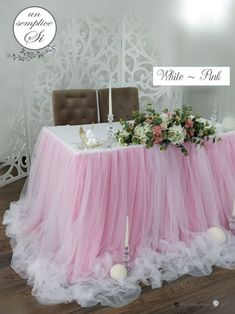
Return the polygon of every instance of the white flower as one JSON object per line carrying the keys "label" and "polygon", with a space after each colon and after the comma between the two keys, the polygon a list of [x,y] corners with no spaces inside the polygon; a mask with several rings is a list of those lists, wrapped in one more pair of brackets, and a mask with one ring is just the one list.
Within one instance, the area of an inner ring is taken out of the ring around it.
{"label": "white flower", "polygon": [[127,137],[131,134],[125,130],[124,129],[121,133],[121,136],[123,137]]}
{"label": "white flower", "polygon": [[171,143],[175,145],[183,143],[186,135],[186,130],[180,125],[173,125],[173,126],[169,128],[168,133],[168,138],[171,142]]}
{"label": "white flower", "polygon": [[160,117],[162,121],[161,125],[163,129],[167,129],[167,126],[171,119],[171,117],[168,117],[170,116],[165,113],[162,113],[160,116]]}
{"label": "white flower", "polygon": [[147,133],[152,132],[152,126],[146,123],[142,126],[143,125],[137,125],[134,130],[134,136],[140,140],[142,144],[145,144],[149,139],[147,135]]}
{"label": "white flower", "polygon": [[210,122],[209,125],[205,125],[204,129],[207,130],[212,128],[213,126],[212,122],[211,124]]}
{"label": "white flower", "polygon": [[199,118],[196,120],[200,123],[203,123],[204,124],[204,128],[207,129],[209,129],[214,126],[213,125],[212,121],[208,120],[204,118]]}
{"label": "white flower", "polygon": [[200,123],[204,123],[202,124],[207,125],[205,124],[210,125],[212,126],[212,121],[202,118],[200,118],[196,120]]}
{"label": "white flower", "polygon": [[198,118],[197,120],[200,124],[201,123],[205,124],[206,123],[206,119],[202,118]]}
{"label": "white flower", "polygon": [[214,307],[218,307],[220,303],[219,301],[215,299],[215,301],[214,299],[212,303]]}

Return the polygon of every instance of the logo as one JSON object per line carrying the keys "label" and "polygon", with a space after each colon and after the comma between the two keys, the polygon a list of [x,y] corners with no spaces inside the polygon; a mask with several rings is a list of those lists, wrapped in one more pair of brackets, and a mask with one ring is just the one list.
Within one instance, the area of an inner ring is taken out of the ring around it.
{"label": "logo", "polygon": [[28,49],[33,50],[39,50],[44,48],[48,46],[52,42],[55,37],[56,33],[56,22],[54,18],[50,12],[43,8],[39,7],[28,7],[21,11],[16,17],[14,21],[13,28],[14,34],[16,39],[20,45]]}

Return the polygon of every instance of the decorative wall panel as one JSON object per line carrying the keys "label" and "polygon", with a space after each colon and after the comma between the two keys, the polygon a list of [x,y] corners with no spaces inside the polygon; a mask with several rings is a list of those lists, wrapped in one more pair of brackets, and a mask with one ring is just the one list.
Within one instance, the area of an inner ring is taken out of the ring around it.
{"label": "decorative wall panel", "polygon": [[139,89],[140,103],[142,108],[148,103],[152,103],[157,108],[161,107],[160,99],[166,94],[166,88],[162,87],[153,87],[152,67],[161,64],[161,57],[159,52],[154,45],[152,40],[148,37],[148,30],[142,25],[141,25],[136,17],[130,13],[126,13],[123,20],[122,27],[122,84],[129,86],[135,86]]}
{"label": "decorative wall panel", "polygon": [[[0,187],[24,177],[27,176],[29,168],[29,162],[28,143],[26,133],[25,117],[24,112],[24,108],[22,104],[19,111],[16,115],[14,121],[10,130],[5,130],[5,134],[1,134],[0,141],[1,141],[0,146],[4,148],[4,154],[0,151]],[[6,152],[8,156],[6,157]]]}

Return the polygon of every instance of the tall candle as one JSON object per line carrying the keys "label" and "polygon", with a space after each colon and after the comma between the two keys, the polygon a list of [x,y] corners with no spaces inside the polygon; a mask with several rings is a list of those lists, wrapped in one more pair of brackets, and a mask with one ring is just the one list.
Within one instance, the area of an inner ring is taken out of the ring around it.
{"label": "tall candle", "polygon": [[111,82],[109,82],[109,115],[112,115],[112,95]]}
{"label": "tall candle", "polygon": [[235,202],[234,200],[233,209],[232,216],[235,217]]}
{"label": "tall candle", "polygon": [[125,247],[129,247],[129,220],[127,215],[126,220],[126,224],[125,239]]}

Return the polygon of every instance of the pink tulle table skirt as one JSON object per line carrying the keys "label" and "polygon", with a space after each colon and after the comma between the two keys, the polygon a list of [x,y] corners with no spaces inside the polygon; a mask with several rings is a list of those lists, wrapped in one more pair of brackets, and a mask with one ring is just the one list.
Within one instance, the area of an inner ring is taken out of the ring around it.
{"label": "pink tulle table skirt", "polygon": [[[122,306],[137,298],[141,292],[140,281],[155,288],[161,286],[163,281],[169,282],[187,273],[196,276],[207,275],[211,273],[213,265],[228,268],[235,268],[235,239],[229,228],[235,196],[235,133],[222,135],[222,141],[218,143],[207,142],[204,148],[198,148],[188,143],[189,156],[185,157],[178,149],[172,146],[165,152],[161,152],[158,146],[149,149],[139,146],[92,151],[87,153],[76,151],[65,144],[45,127],[41,132],[33,156],[30,174],[19,201],[12,203],[3,220],[7,227],[7,234],[11,239],[13,250],[12,267],[33,287],[32,292],[41,303],[56,303],[76,301],[83,306],[92,306],[98,303],[113,306]],[[126,215],[129,219],[130,269],[127,279],[113,280],[108,273],[114,264],[123,262]],[[222,244],[208,236],[207,230],[212,227],[219,227],[225,233],[226,241]]]}

